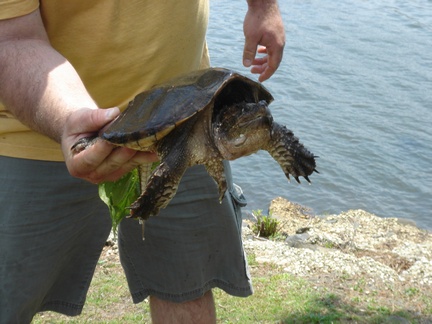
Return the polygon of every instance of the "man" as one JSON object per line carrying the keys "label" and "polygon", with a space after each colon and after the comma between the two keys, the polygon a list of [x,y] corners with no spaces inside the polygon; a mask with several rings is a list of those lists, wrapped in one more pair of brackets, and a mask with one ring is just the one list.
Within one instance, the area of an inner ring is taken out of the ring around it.
{"label": "man", "polygon": [[[0,187],[0,323],[29,323],[37,311],[51,310],[73,316],[80,314],[96,263],[110,230],[110,223],[106,208],[98,198],[96,183],[116,180],[140,164],[157,160],[156,154],[115,147],[103,141],[78,154],[72,154],[70,148],[80,138],[96,132],[115,118],[131,99],[140,92],[180,74],[209,66],[205,37],[208,15],[207,0],[145,1],[74,1],[0,0],[0,145]],[[161,214],[146,223],[146,241],[141,241],[140,227],[132,220],[122,221],[119,231],[120,256],[134,302],[139,302],[149,296],[152,319],[155,323],[215,323],[215,311],[211,289],[217,287],[239,297],[252,294],[240,238],[240,216],[231,193],[225,197],[223,204],[217,202],[217,188],[201,167],[194,167],[187,172],[173,201]],[[252,67],[252,72],[260,74],[260,82],[268,79],[275,71],[281,61],[285,39],[282,22],[276,0],[248,0],[248,10],[244,22],[245,42],[243,64]],[[258,52],[266,54],[263,58],[255,58],[259,44]]]}

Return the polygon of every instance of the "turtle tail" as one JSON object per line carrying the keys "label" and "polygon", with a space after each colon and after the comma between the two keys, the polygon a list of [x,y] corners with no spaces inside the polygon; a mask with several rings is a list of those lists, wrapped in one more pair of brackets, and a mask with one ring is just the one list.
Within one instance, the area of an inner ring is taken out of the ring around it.
{"label": "turtle tail", "polygon": [[279,163],[289,181],[291,174],[299,184],[300,182],[299,177],[302,176],[310,183],[308,176],[315,172],[317,172],[315,158],[318,158],[300,143],[298,138],[294,136],[293,132],[289,130],[284,126],[274,123],[273,124],[271,139],[266,148],[265,148],[275,160]]}

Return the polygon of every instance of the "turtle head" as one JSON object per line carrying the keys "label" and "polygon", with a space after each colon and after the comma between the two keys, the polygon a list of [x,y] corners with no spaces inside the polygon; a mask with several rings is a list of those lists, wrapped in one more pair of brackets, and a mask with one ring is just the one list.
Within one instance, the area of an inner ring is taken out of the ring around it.
{"label": "turtle head", "polygon": [[213,128],[215,145],[216,145],[224,159],[231,160],[254,153],[264,147],[270,139],[271,135],[273,119],[269,109],[268,104],[264,99],[260,101],[251,103],[245,102],[236,103],[231,105],[224,106],[220,109],[214,111],[215,115],[213,119]]}

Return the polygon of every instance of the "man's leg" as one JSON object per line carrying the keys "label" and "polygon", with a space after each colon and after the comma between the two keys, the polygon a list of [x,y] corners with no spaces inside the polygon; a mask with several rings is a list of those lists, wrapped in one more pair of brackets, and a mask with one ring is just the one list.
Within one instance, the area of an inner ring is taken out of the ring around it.
{"label": "man's leg", "polygon": [[210,290],[199,298],[195,300],[181,303],[175,303],[163,300],[153,296],[150,297],[150,305],[152,321],[155,324],[163,323],[178,324],[209,324],[216,323],[216,315],[214,301],[212,291]]}
{"label": "man's leg", "polygon": [[60,162],[49,162],[0,157],[0,233],[0,323],[29,323],[36,312],[46,310],[52,310],[71,316],[80,314],[95,267],[111,227],[107,209],[98,197],[97,186],[70,176],[64,164]]}

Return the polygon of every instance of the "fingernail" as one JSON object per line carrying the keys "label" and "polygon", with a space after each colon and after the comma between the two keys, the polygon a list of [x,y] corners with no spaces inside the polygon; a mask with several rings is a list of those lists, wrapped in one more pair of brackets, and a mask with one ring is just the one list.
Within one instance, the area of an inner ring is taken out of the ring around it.
{"label": "fingernail", "polygon": [[111,119],[115,118],[118,114],[118,108],[110,108],[106,109],[106,118],[111,120]]}
{"label": "fingernail", "polygon": [[247,67],[251,66],[252,62],[250,59],[244,59],[243,63],[245,67]]}

